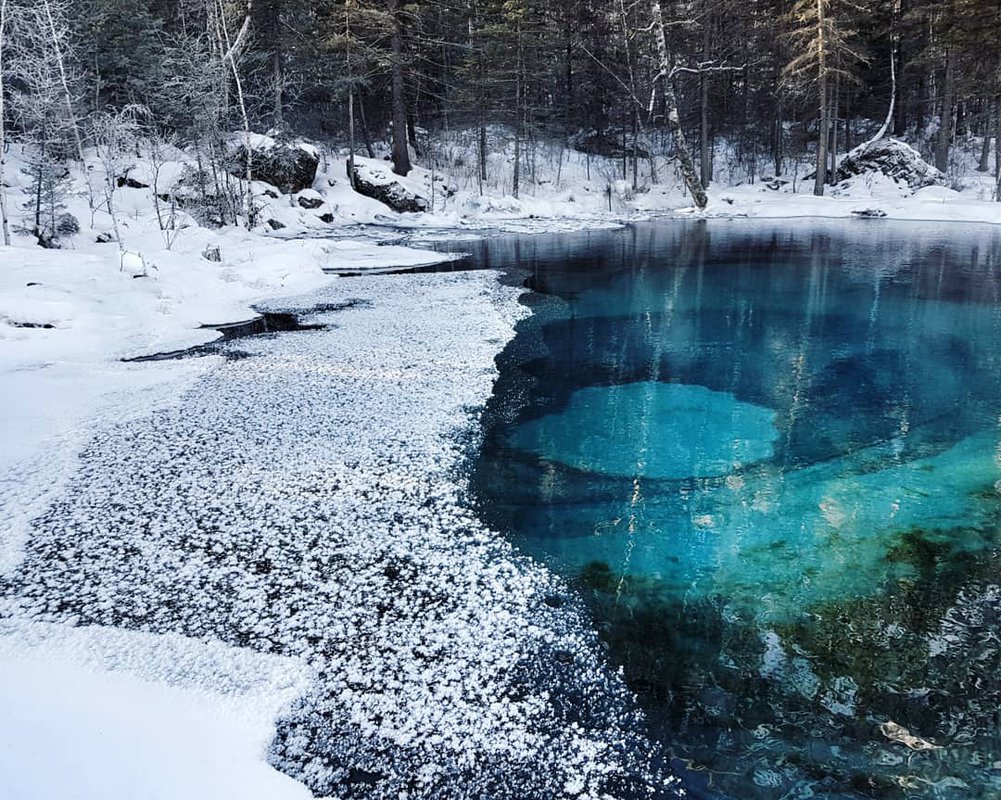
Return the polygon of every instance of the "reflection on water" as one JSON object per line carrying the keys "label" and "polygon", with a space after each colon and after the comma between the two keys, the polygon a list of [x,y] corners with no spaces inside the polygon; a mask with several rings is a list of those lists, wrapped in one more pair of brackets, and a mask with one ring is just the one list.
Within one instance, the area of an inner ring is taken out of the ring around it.
{"label": "reflection on water", "polygon": [[866,222],[812,222],[767,228],[724,222],[647,224],[621,232],[487,242],[475,256],[482,265],[527,265],[534,313],[504,352],[475,483],[482,513],[530,553],[547,560],[581,592],[609,649],[648,708],[649,717],[697,796],[734,798],[1001,797],[1001,240],[991,229]]}

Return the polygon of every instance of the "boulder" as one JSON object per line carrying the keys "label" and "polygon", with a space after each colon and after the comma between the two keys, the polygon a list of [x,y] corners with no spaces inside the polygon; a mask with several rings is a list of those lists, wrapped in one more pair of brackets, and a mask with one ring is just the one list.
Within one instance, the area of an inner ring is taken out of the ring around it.
{"label": "boulder", "polygon": [[[269,136],[251,135],[251,175],[253,179],[275,186],[284,194],[293,194],[311,187],[315,179],[319,163],[318,154],[312,146],[299,142],[279,142]],[[244,176],[247,142],[242,135],[235,138],[231,144],[229,169],[235,175]]]}
{"label": "boulder", "polygon": [[300,207],[309,210],[313,210],[321,207],[325,202],[323,197],[314,190],[308,189],[303,191],[297,196],[296,201]]}
{"label": "boulder", "polygon": [[117,177],[116,182],[117,188],[148,189],[150,184],[138,177],[133,167],[125,172],[125,174]]}
{"label": "boulder", "polygon": [[[426,212],[430,206],[430,201],[414,186],[415,181],[399,176],[392,172],[388,163],[367,159],[356,158],[354,166],[354,188],[359,193],[383,203],[398,212]],[[348,176],[350,178],[351,165],[347,164]]]}
{"label": "boulder", "polygon": [[946,176],[937,169],[923,160],[919,152],[902,141],[885,138],[861,145],[850,152],[842,159],[835,176],[837,181],[843,181],[867,173],[878,172],[907,185],[912,191],[928,186],[946,184]]}

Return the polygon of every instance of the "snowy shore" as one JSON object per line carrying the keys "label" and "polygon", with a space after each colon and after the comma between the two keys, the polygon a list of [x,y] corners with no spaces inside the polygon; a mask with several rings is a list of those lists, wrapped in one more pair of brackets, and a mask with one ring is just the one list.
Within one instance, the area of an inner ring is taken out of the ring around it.
{"label": "snowy shore", "polygon": [[[427,797],[621,796],[625,784],[631,796],[663,796],[668,783],[640,732],[628,691],[608,666],[565,590],[545,569],[524,560],[467,512],[459,466],[475,439],[477,412],[489,395],[496,371],[492,360],[524,310],[491,272],[344,278],[295,301],[299,306],[349,307],[317,317],[331,328],[234,341],[249,358],[209,358],[158,411],[99,426],[54,505],[35,521],[5,582],[0,658],[5,697],[17,712],[0,722],[0,770],[19,772],[18,798],[51,797],[73,788],[77,796],[248,797],[308,797],[301,785],[262,771],[273,724],[280,722],[270,761],[320,796]],[[205,723],[214,743],[187,733]]]}

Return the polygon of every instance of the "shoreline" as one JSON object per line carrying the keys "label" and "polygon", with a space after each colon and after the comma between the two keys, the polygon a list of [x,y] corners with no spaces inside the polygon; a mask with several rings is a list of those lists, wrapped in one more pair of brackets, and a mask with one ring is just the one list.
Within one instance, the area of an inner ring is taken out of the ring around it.
{"label": "shoreline", "polygon": [[[600,797],[606,781],[620,779],[648,786],[646,797],[670,792],[671,780],[644,735],[631,695],[610,667],[562,582],[481,524],[467,507],[463,463],[480,435],[479,419],[498,372],[494,359],[527,311],[518,288],[503,286],[494,270],[344,279],[310,296],[321,301],[371,300],[325,316],[336,328],[241,340],[251,358],[215,363],[172,406],[100,429],[51,509],[35,522],[24,559],[8,584],[0,656],[24,707],[38,706],[40,719],[21,736],[44,735],[55,713],[46,703],[50,679],[87,691],[123,680],[143,697],[164,684],[159,638],[168,634],[177,666],[178,717],[150,699],[154,726],[183,731],[192,701],[206,692],[214,699],[235,657],[248,661],[241,679],[261,702],[235,742],[279,726],[267,759],[321,796],[342,794],[363,773],[379,784],[371,796],[394,796],[409,785],[410,797],[446,797],[475,782],[496,797],[518,798],[544,785],[555,797]],[[137,514],[154,522],[137,541],[132,528]],[[173,742],[182,774],[194,756]],[[212,511],[209,528],[189,519],[201,509]],[[191,524],[207,542],[190,550]],[[270,797],[298,797],[291,783]],[[401,351],[400,340],[409,341],[421,356]],[[212,554],[217,546],[227,555],[220,564]],[[207,671],[193,665],[207,661],[219,665]],[[40,658],[57,666],[36,669]]]}

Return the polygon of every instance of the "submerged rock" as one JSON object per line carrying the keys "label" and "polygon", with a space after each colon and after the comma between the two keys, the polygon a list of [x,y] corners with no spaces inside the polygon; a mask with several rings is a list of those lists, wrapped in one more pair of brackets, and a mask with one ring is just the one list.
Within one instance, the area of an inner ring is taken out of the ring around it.
{"label": "submerged rock", "polygon": [[896,139],[882,139],[863,144],[848,153],[840,163],[836,176],[836,181],[843,181],[866,173],[877,172],[904,183],[913,190],[932,185],[943,185],[946,181],[945,175],[933,166],[924,161],[919,152],[907,144]]}

